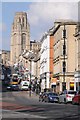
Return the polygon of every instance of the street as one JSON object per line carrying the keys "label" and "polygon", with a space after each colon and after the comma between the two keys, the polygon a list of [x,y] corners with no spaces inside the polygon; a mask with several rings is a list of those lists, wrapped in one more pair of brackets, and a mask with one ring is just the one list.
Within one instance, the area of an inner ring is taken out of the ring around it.
{"label": "street", "polygon": [[13,91],[11,92],[3,92],[2,95],[2,100],[0,97],[0,109],[1,107],[1,100],[2,102],[2,120],[39,120],[37,119],[42,120],[79,120],[80,118],[80,106],[76,105],[68,104],[50,103],[40,102],[38,100],[38,95],[37,95],[34,93],[31,94],[31,97],[29,97],[29,93],[26,91]]}

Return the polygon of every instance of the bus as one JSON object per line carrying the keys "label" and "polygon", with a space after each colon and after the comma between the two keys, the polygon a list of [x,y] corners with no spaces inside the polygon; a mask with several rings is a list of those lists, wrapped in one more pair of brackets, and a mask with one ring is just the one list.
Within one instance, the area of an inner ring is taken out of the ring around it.
{"label": "bus", "polygon": [[18,85],[19,80],[18,79],[18,74],[12,74],[12,77],[10,83],[12,85]]}

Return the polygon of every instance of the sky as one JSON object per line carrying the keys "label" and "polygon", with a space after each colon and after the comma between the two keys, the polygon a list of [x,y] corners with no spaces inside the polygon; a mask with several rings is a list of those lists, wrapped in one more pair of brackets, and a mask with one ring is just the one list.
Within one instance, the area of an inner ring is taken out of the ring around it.
{"label": "sky", "polygon": [[[10,2],[10,0],[6,1],[8,0],[2,0],[4,1],[0,3],[0,14],[1,12],[0,19],[0,49],[6,50],[10,50],[10,46],[11,30],[11,26],[13,22],[14,18],[16,12],[27,12],[28,16],[28,21],[30,25],[30,40],[40,40],[40,39],[44,33],[54,26],[54,24],[55,20],[60,19],[69,19],[75,21],[79,20],[78,19],[78,2],[75,2],[76,1],[74,0],[74,2],[42,2],[40,1],[41,2],[36,1],[38,2],[33,2],[34,0],[30,2],[24,2],[25,1],[23,0],[23,2],[15,2],[16,1],[14,0],[13,2]],[[18,1],[21,1],[19,0],[15,0]],[[48,0],[44,0],[46,1]]]}

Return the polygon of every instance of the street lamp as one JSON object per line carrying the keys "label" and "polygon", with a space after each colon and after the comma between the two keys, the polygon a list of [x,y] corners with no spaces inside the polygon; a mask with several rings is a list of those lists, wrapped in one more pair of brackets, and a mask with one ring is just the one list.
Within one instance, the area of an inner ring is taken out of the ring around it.
{"label": "street lamp", "polygon": [[29,95],[31,98],[31,83],[32,85],[31,80],[31,60],[29,60],[30,62],[30,80],[29,91],[30,89]]}
{"label": "street lamp", "polygon": [[45,71],[45,91],[47,86],[46,85],[46,75],[47,73]]}

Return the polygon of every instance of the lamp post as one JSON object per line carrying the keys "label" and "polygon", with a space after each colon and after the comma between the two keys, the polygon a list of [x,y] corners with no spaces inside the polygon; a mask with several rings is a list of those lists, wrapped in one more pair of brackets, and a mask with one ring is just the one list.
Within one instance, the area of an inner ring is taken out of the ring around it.
{"label": "lamp post", "polygon": [[45,71],[45,92],[46,90],[46,86],[47,88],[46,83],[46,75],[47,73]]}
{"label": "lamp post", "polygon": [[30,89],[29,95],[31,98],[31,60],[29,60],[30,62],[30,80],[29,91]]}

